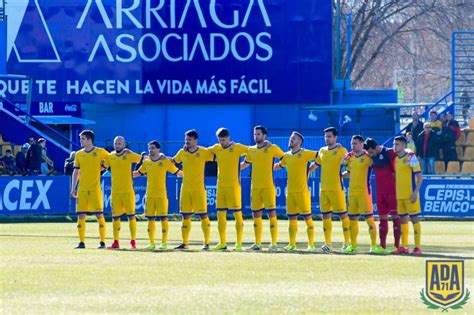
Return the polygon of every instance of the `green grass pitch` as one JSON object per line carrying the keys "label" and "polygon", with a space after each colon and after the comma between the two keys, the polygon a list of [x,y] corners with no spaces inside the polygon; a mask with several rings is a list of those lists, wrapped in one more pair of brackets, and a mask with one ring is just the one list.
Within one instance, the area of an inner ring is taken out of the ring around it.
{"label": "green grass pitch", "polygon": [[[357,255],[353,256],[295,253],[200,252],[201,234],[200,223],[194,221],[191,234],[191,251],[154,252],[122,250],[98,250],[98,228],[96,222],[87,222],[86,250],[74,250],[77,240],[75,223],[21,223],[0,225],[0,247],[1,259],[0,314],[65,313],[214,313],[264,314],[298,313],[425,313],[442,312],[429,310],[419,298],[419,292],[425,285],[425,260],[430,259],[465,259],[465,286],[474,292],[474,231],[472,222],[422,222],[423,257]],[[180,240],[180,222],[170,222],[169,246],[176,246]],[[138,222],[138,244],[140,249],[147,245],[146,222]],[[368,250],[369,239],[365,223],[360,221],[360,242],[362,251]],[[253,240],[252,221],[245,221],[244,245],[249,246]],[[279,220],[280,246],[285,245],[288,238],[286,220]],[[306,235],[304,222],[299,221],[299,248],[306,248]],[[339,222],[334,222],[333,234],[336,248],[340,247],[342,235]],[[122,221],[121,246],[128,249],[128,224]],[[470,300],[462,309],[451,313],[474,313],[474,301]],[[316,240],[319,247],[323,238],[321,221],[316,223]],[[228,239],[231,243],[236,238],[232,220],[228,223]],[[218,235],[216,222],[212,222],[212,242],[216,244]],[[268,241],[269,235],[268,221],[264,221],[264,241]],[[107,222],[108,245],[112,234],[112,224]],[[157,221],[157,236],[160,237],[160,229]]]}

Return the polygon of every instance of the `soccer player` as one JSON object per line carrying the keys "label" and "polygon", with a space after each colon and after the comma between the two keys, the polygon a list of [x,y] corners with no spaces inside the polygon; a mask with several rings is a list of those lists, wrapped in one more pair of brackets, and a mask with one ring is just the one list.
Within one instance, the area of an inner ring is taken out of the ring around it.
{"label": "soccer player", "polygon": [[110,168],[111,174],[111,203],[113,219],[113,236],[114,240],[110,248],[115,249],[119,249],[119,237],[121,225],[121,219],[124,215],[128,218],[131,237],[130,238],[130,249],[136,249],[136,240],[137,224],[135,214],[135,194],[133,186],[132,173],[132,168],[133,164],[141,164],[143,157],[138,154],[126,149],[126,143],[125,138],[121,136],[117,136],[114,140],[114,151],[110,153],[104,163],[104,167]]}
{"label": "soccer player", "polygon": [[205,188],[204,177],[205,163],[214,159],[214,154],[207,149],[198,145],[198,134],[196,130],[192,129],[185,132],[185,146],[173,157],[173,161],[177,164],[182,164],[183,168],[183,183],[181,187],[180,198],[180,211],[183,217],[182,226],[182,243],[174,249],[188,249],[192,215],[195,214],[200,216],[202,229],[204,237],[203,250],[209,250],[210,236],[210,222],[207,212],[207,196]]}
{"label": "soccer player", "polygon": [[274,251],[278,251],[277,241],[278,225],[276,213],[276,190],[273,180],[273,166],[274,158],[282,159],[284,153],[277,145],[265,143],[268,132],[265,126],[259,126],[254,127],[254,140],[256,145],[249,148],[245,161],[241,165],[241,169],[245,169],[252,163],[251,186],[251,207],[254,223],[255,243],[248,249],[253,250],[262,250],[261,242],[263,226],[262,217],[262,212],[265,210],[270,221],[271,243],[268,250]]}
{"label": "soccer player", "polygon": [[412,253],[414,255],[420,255],[422,252],[420,247],[421,239],[421,227],[418,216],[421,212],[419,193],[423,179],[421,173],[420,163],[415,154],[406,150],[406,146],[407,142],[405,137],[401,136],[397,136],[394,140],[393,145],[397,156],[395,160],[396,192],[397,200],[397,212],[401,219],[401,233],[402,243],[400,247],[392,252],[392,254],[408,254],[408,239],[409,229],[408,222],[410,218],[413,225],[414,233],[415,247]]}
{"label": "soccer player", "polygon": [[[376,141],[368,137],[365,142],[364,147],[370,156],[372,157],[376,183],[376,200],[377,210],[379,217],[379,230],[380,246],[386,249],[387,247],[386,242],[388,231],[388,215],[390,215],[393,223],[394,245],[397,249],[400,244],[401,229],[400,228],[400,219],[397,214],[396,194],[395,183],[395,168],[394,163],[396,155],[395,151],[391,148],[386,148],[380,145],[378,145]],[[387,251],[389,254],[391,251]]]}
{"label": "soccer player", "polygon": [[148,220],[148,226],[149,244],[146,249],[151,250],[155,250],[155,220],[161,220],[162,233],[161,244],[159,248],[161,250],[167,249],[167,240],[169,228],[168,219],[168,201],[166,187],[166,176],[168,172],[182,177],[182,172],[175,166],[173,162],[160,153],[160,143],[155,140],[148,142],[149,159],[145,160],[138,170],[133,173],[134,177],[147,175],[147,180],[146,197],[145,214]]}
{"label": "soccer player", "polygon": [[314,243],[314,223],[311,211],[311,198],[309,189],[307,184],[309,167],[309,163],[315,160],[317,155],[316,151],[307,150],[301,147],[304,142],[304,138],[301,133],[295,131],[290,135],[289,143],[290,151],[286,152],[280,162],[274,165],[274,169],[278,170],[285,166],[287,173],[287,192],[286,201],[287,215],[289,219],[289,245],[284,248],[287,251],[293,251],[297,250],[296,238],[298,227],[298,216],[301,215],[305,220],[307,228],[308,244],[307,251],[316,251]]}
{"label": "soccer player", "polygon": [[226,234],[227,220],[227,211],[232,212],[236,222],[235,223],[237,239],[234,250],[240,251],[242,249],[243,229],[243,223],[240,178],[240,160],[241,156],[246,155],[248,151],[248,147],[239,143],[230,142],[230,134],[228,129],[224,128],[219,128],[216,133],[219,143],[209,148],[209,151],[214,154],[218,165],[217,192],[216,205],[220,242],[212,249],[217,250],[227,250]]}
{"label": "soccer player", "polygon": [[[77,227],[80,241],[76,248],[79,249],[85,248],[85,237],[86,215],[96,215],[99,225],[100,243],[98,249],[105,249],[106,225],[105,219],[103,213],[103,200],[100,180],[102,164],[109,154],[106,150],[93,145],[95,134],[90,130],[85,130],[80,133],[80,143],[83,148],[76,153],[74,163],[74,170],[72,176],[71,191],[70,193],[72,197],[77,199],[76,204],[76,212],[78,216]],[[77,189],[78,181],[79,185]]]}
{"label": "soccer player", "polygon": [[310,168],[310,172],[314,171],[319,166],[321,167],[320,188],[320,209],[323,215],[323,226],[325,242],[319,250],[319,252],[328,253],[332,252],[332,213],[339,215],[342,222],[344,240],[344,244],[340,250],[344,250],[350,243],[350,224],[346,208],[346,202],[342,177],[341,172],[341,163],[347,151],[344,147],[340,146],[337,142],[338,130],[332,126],[324,130],[324,138],[327,146],[323,147],[318,151],[318,155],[315,162]]}
{"label": "soccer player", "polygon": [[371,172],[373,161],[364,149],[364,140],[362,136],[358,135],[354,135],[351,140],[351,145],[352,151],[346,154],[343,161],[346,170],[343,174],[344,178],[349,178],[349,189],[348,198],[349,200],[348,209],[350,221],[350,233],[351,245],[344,249],[343,253],[357,253],[357,239],[359,231],[359,216],[364,217],[369,229],[369,233],[371,241],[370,253],[376,253],[378,254],[383,252],[383,248],[376,245],[377,233],[376,226],[373,215],[373,209],[370,182]]}

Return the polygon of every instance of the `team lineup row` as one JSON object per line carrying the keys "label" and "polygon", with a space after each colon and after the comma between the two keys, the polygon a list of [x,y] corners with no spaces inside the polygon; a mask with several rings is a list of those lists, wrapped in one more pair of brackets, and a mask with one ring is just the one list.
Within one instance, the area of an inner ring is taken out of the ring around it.
{"label": "team lineup row", "polygon": [[[168,223],[168,201],[166,189],[166,177],[168,172],[183,177],[180,195],[180,203],[182,243],[174,249],[188,249],[192,215],[200,217],[203,236],[203,250],[210,250],[211,225],[207,212],[207,202],[204,178],[205,162],[216,160],[218,169],[216,206],[218,223],[219,242],[212,250],[227,250],[227,212],[231,212],[235,218],[236,238],[234,250],[242,251],[243,225],[240,178],[240,170],[251,166],[251,207],[254,224],[255,242],[248,250],[262,250],[263,219],[261,214],[266,213],[269,220],[271,241],[268,251],[278,251],[277,238],[276,194],[273,178],[273,171],[283,168],[287,170],[287,185],[286,208],[289,225],[289,242],[284,251],[295,251],[299,216],[303,217],[307,228],[308,245],[307,250],[324,253],[332,253],[332,214],[340,216],[344,241],[341,251],[349,254],[358,252],[359,217],[365,218],[371,241],[370,254],[408,254],[409,220],[413,225],[415,246],[411,254],[420,255],[421,228],[418,216],[421,212],[419,195],[422,179],[419,162],[414,154],[406,148],[407,140],[401,135],[394,139],[393,148],[386,148],[377,144],[375,140],[357,135],[352,137],[350,153],[337,142],[338,132],[333,126],[324,130],[325,146],[316,151],[303,148],[304,136],[294,130],[289,139],[289,152],[284,152],[276,145],[266,140],[268,132],[264,126],[255,126],[254,131],[255,146],[247,146],[231,141],[229,130],[221,128],[215,133],[219,143],[207,148],[198,145],[198,134],[196,130],[185,131],[184,147],[171,158],[160,152],[159,141],[149,141],[148,146],[148,155],[134,153],[126,148],[125,138],[118,136],[114,139],[114,151],[110,153],[93,145],[94,133],[90,130],[85,130],[80,133],[81,150],[75,156],[71,195],[76,198],[77,224],[80,241],[76,248],[84,248],[86,215],[96,215],[99,222],[100,248],[105,248],[106,225],[103,213],[102,193],[100,183],[101,169],[110,168],[112,185],[111,201],[113,217],[113,243],[109,248],[119,248],[120,219],[124,216],[128,217],[131,237],[130,248],[136,249],[135,197],[132,177],[147,176],[145,215],[148,220],[149,250],[155,250],[155,220],[161,221],[162,238],[159,249],[167,249]],[[315,235],[308,184],[308,174],[321,167],[320,186],[320,207],[323,217],[324,242],[320,248],[315,247]],[[370,175],[374,170],[377,192],[376,201],[379,218],[378,234],[373,214]],[[394,248],[389,250],[387,246],[388,222],[389,215],[393,221]],[[347,205],[343,178],[349,178]],[[377,246],[377,233],[381,242]],[[133,165],[137,165],[136,170],[132,172]]]}

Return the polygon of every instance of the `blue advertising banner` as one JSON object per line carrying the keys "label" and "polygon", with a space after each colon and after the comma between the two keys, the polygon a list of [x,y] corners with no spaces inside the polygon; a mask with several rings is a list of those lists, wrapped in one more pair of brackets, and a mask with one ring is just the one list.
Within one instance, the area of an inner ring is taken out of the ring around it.
{"label": "blue advertising banner", "polygon": [[[26,75],[33,77],[33,99],[48,101],[57,100],[96,103],[121,103],[125,104],[148,103],[240,103],[244,102],[269,103],[329,103],[332,75],[332,1],[328,0],[68,0],[9,0],[6,10],[8,17],[7,58],[7,73]],[[20,80],[0,79],[0,95],[24,102],[26,94],[25,83]]]}
{"label": "blue advertising banner", "polygon": [[47,177],[43,176],[29,177],[20,177],[0,176],[0,215],[4,216],[13,215],[32,215],[55,214],[67,214],[70,207],[69,198],[70,177],[62,176]]}
{"label": "blue advertising banner", "polygon": [[423,214],[427,216],[460,217],[466,216],[474,217],[474,180],[425,180],[420,191],[420,197]]}
{"label": "blue advertising banner", "polygon": [[1,37],[0,44],[0,74],[6,74],[7,72],[6,59],[7,61],[6,55],[7,49],[6,44],[6,40],[3,40],[6,38],[7,32],[7,22],[3,20],[0,20],[0,39]]}
{"label": "blue advertising banner", "polygon": [[[75,212],[75,200],[69,197],[70,177],[65,176],[43,177],[16,177],[0,176],[0,216],[11,215],[28,215],[59,214],[64,215]],[[449,217],[474,217],[474,184],[472,180],[462,179],[457,180],[425,179],[420,192],[421,205],[424,216]],[[170,215],[179,213],[179,190],[181,183],[181,179],[174,177],[167,177],[167,188],[169,203],[169,211]],[[146,187],[146,177],[134,178],[134,185],[136,196],[136,213],[141,215],[144,211]],[[276,178],[275,183],[277,199],[277,212],[282,215],[286,214],[285,207],[286,197],[285,199],[286,179],[282,178]],[[216,178],[206,178],[206,185],[208,205],[208,213],[216,215]],[[310,177],[308,184],[310,189],[313,214],[320,214],[319,203],[319,179]],[[111,213],[111,192],[110,177],[102,177],[102,188],[104,196],[104,213]],[[242,198],[243,210],[245,214],[250,214],[250,178],[242,178]]]}
{"label": "blue advertising banner", "polygon": [[[77,102],[70,102],[48,101],[33,101],[30,105],[30,109],[29,114],[33,115],[42,116],[53,116],[65,116],[81,117],[81,103]],[[24,112],[29,112],[25,103],[14,103],[18,108]],[[20,111],[16,111],[21,115],[23,115]]]}

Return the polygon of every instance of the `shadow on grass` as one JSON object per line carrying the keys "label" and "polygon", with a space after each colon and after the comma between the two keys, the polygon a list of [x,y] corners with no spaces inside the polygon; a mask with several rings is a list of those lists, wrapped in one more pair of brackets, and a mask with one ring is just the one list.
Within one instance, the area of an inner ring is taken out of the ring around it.
{"label": "shadow on grass", "polygon": [[[213,253],[239,253],[279,255],[280,254],[303,255],[329,255],[327,254],[298,250],[290,252],[284,251],[282,247],[277,251],[268,251],[266,247],[270,244],[262,244],[263,249],[259,251],[247,250],[252,244],[251,242],[243,242],[244,249],[240,251],[232,251],[232,245],[228,246],[229,250],[204,250],[193,248],[202,246],[201,242],[190,242],[190,249],[186,250],[174,250],[173,247],[181,244],[180,240],[171,240],[167,243],[170,249],[164,250],[157,250],[152,251],[144,249],[137,249],[135,250],[124,248],[119,249],[114,251],[129,252],[167,253],[173,252],[192,253],[212,252]],[[456,259],[474,260],[474,257],[466,256],[466,254],[474,254],[474,246],[459,247],[439,246],[423,246],[422,248],[424,253],[416,256],[412,255],[399,255],[412,258],[433,258]],[[10,234],[0,234],[1,238],[5,237],[22,238],[63,238],[77,240],[77,237],[72,235],[32,235],[24,234],[20,235]],[[358,254],[344,254],[339,250],[343,243],[333,243],[334,251],[330,255],[351,255],[390,256],[392,255],[382,255],[368,254],[369,246],[365,245],[360,245]],[[301,249],[306,248],[307,243],[301,242],[296,245]],[[93,240],[98,241],[96,237],[87,237],[86,240]],[[148,238],[137,238],[137,241],[148,241]],[[124,239],[125,244],[128,246],[128,240]],[[94,247],[89,247],[86,249],[97,249]]]}
{"label": "shadow on grass", "polygon": [[[392,256],[390,255],[372,254],[368,253],[369,246],[361,246],[359,254],[345,254],[337,250],[329,254],[314,252],[309,252],[305,250],[298,250],[289,252],[280,247],[279,251],[269,251],[266,249],[259,250],[259,251],[244,249],[240,251],[234,251],[231,246],[226,250],[200,250],[191,247],[202,245],[196,242],[191,242],[190,245],[191,248],[186,250],[178,250],[172,249],[151,251],[146,249],[138,249],[134,250],[130,249],[119,249],[119,251],[130,252],[144,252],[154,254],[177,252],[184,253],[232,253],[260,254],[269,255],[279,255],[283,254],[296,255],[337,255],[352,256],[365,255],[385,257]],[[465,256],[467,247],[464,250],[455,248],[439,246],[428,246],[423,248],[424,253],[420,255],[398,255],[400,256],[414,258],[431,258],[454,259],[474,260],[474,257]],[[302,248],[306,247],[306,244],[298,243],[298,247]],[[252,243],[243,243],[244,247],[249,247]],[[474,250],[471,246],[470,251]],[[176,245],[180,244],[176,241]]]}

